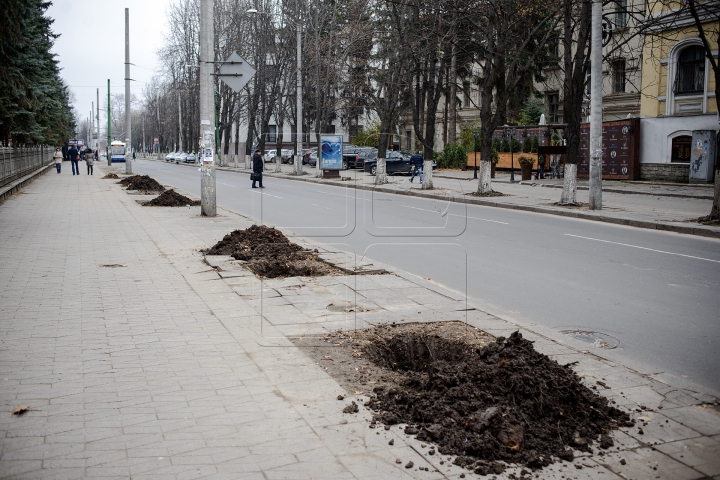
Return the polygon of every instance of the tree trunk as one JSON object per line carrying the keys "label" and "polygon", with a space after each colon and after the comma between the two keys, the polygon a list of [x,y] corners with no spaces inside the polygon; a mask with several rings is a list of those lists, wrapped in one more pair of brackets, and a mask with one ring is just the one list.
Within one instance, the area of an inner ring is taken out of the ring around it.
{"label": "tree trunk", "polygon": [[720,221],[720,150],[720,133],[718,133],[716,140],[716,154],[714,174],[714,190],[713,203],[709,219],[712,221]]}
{"label": "tree trunk", "polygon": [[478,192],[483,194],[492,192],[491,182],[492,174],[492,168],[491,161],[487,160],[481,160],[480,165],[480,174]]}
{"label": "tree trunk", "polygon": [[560,203],[563,205],[576,205],[577,181],[577,164],[565,163],[563,189]]}
{"label": "tree trunk", "polygon": [[451,143],[455,143],[457,139],[457,127],[456,123],[457,117],[457,56],[455,43],[453,41],[451,57],[450,76],[449,80],[450,86],[450,93],[448,117],[448,133],[447,142]]}
{"label": "tree trunk", "polygon": [[433,172],[432,165],[433,161],[432,159],[423,161],[423,172],[422,189],[429,190],[433,189],[433,181],[432,176]]}

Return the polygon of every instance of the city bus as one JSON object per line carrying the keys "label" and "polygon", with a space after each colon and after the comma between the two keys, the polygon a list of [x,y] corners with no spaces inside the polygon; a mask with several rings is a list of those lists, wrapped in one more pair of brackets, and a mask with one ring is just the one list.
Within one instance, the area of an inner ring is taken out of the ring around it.
{"label": "city bus", "polygon": [[113,141],[111,144],[111,162],[126,162],[126,143],[118,141]]}

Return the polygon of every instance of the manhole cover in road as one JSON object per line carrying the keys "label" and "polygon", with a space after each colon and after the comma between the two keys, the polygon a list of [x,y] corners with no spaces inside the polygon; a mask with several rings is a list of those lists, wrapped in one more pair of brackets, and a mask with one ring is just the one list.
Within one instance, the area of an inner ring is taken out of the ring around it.
{"label": "manhole cover in road", "polygon": [[575,339],[588,343],[594,344],[596,347],[608,349],[613,349],[619,346],[620,342],[619,340],[609,335],[599,332],[576,329],[571,329],[567,330],[563,330],[560,332]]}

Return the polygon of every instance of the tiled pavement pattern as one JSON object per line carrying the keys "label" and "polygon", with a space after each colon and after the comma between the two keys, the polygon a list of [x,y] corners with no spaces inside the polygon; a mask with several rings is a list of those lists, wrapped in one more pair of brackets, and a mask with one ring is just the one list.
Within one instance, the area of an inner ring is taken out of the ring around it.
{"label": "tiled pavement pattern", "polygon": [[[283,336],[408,318],[465,320],[495,335],[506,335],[518,327],[466,306],[461,296],[405,274],[275,280],[262,283],[237,266],[217,258],[205,261],[197,249],[210,245],[232,229],[248,227],[249,220],[221,209],[216,219],[199,218],[198,209],[143,208],[111,181],[99,179],[108,167],[99,166],[94,177],[46,174],[0,208],[0,478],[457,478],[463,472],[424,454],[419,443],[400,434],[397,428],[380,432],[367,428],[368,412],[343,417],[336,397],[343,389]],[[583,354],[568,340],[558,344],[548,333],[536,328],[522,333],[562,363],[578,362],[576,370],[591,383],[601,379],[612,388],[600,390],[623,406],[644,409],[635,416],[649,419],[642,435],[635,428],[613,434],[620,449],[605,455],[584,456],[544,471],[543,478],[720,478],[720,416],[715,406],[703,404],[714,399],[672,387],[591,354]],[[20,417],[9,413],[21,403],[33,409]],[[417,468],[401,468],[411,459]],[[364,311],[348,312],[355,303]]]}

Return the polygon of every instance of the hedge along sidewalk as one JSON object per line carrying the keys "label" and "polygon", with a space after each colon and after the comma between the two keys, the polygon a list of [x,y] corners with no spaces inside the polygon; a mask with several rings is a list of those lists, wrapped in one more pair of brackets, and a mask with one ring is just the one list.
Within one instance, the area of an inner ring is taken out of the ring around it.
{"label": "hedge along sidewalk", "polygon": [[[390,183],[379,187],[372,184],[374,177],[362,172],[351,170],[341,172],[341,176],[349,175],[350,180],[343,181],[314,178],[314,167],[302,177],[289,174],[292,165],[282,165],[282,173],[265,172],[265,176],[322,184],[403,195],[410,195],[424,198],[476,205],[527,211],[650,229],[716,238],[720,238],[720,227],[702,225],[693,220],[710,213],[712,201],[701,198],[677,198],[673,196],[633,195],[603,191],[604,210],[591,211],[584,207],[567,207],[553,204],[559,201],[560,192],[554,189],[535,188],[527,185],[493,182],[492,188],[507,196],[497,197],[476,197],[469,194],[476,191],[477,183],[469,179],[451,178],[441,175],[434,175],[435,190],[422,190],[418,184],[409,183],[407,176],[389,176]],[[244,168],[218,167],[218,170],[241,173],[248,173]],[[580,202],[587,202],[587,191],[579,190],[577,195]],[[269,169],[274,168],[274,164],[267,164]]]}

